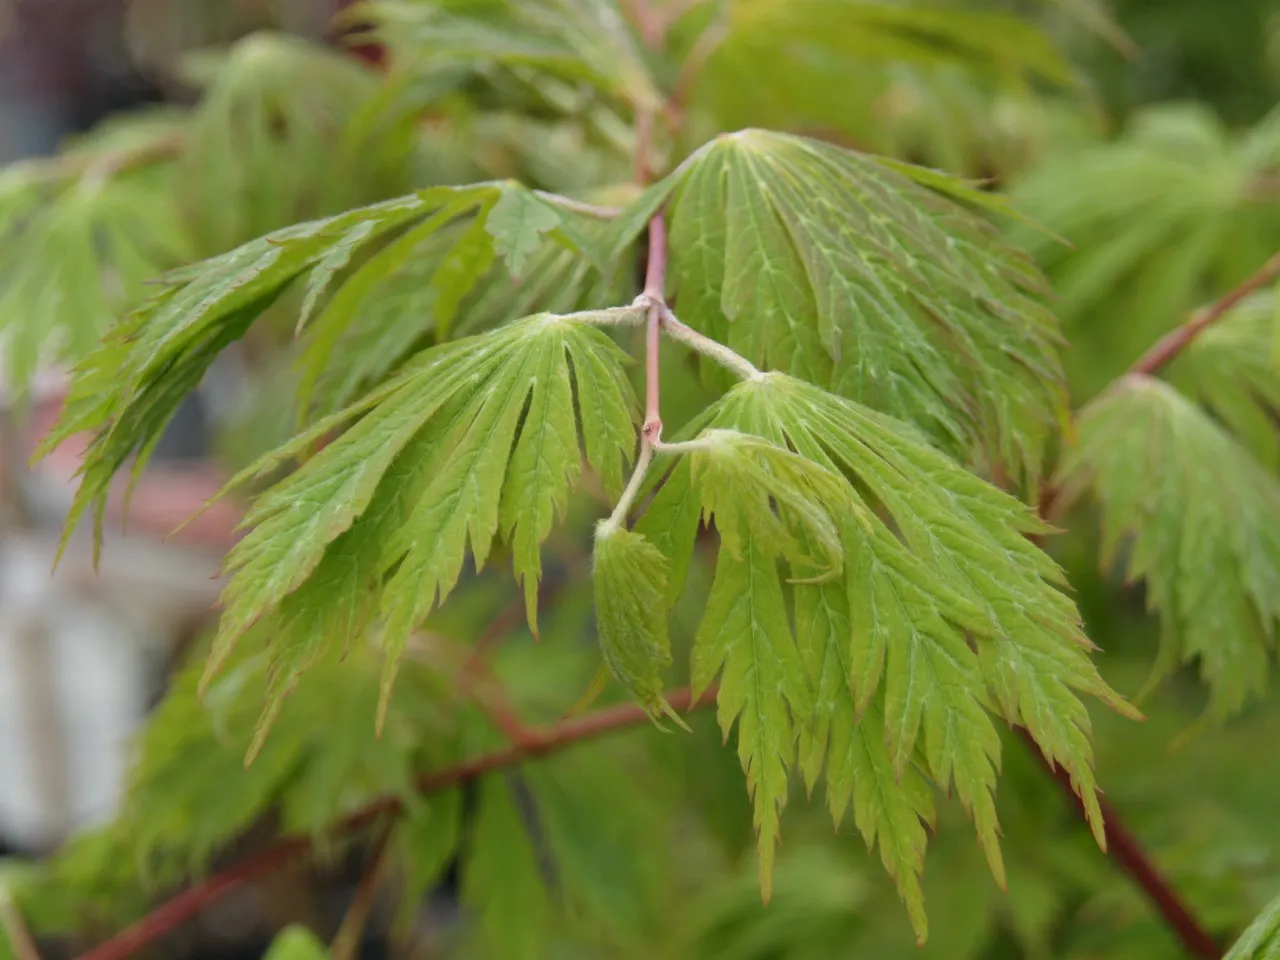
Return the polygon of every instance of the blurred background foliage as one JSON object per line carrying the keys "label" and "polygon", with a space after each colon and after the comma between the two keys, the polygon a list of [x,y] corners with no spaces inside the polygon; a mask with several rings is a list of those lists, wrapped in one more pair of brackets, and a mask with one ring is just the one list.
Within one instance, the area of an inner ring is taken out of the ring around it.
{"label": "blurred background foliage", "polygon": [[[21,394],[44,368],[72,362],[163,273],[285,225],[425,186],[509,177],[602,204],[630,197],[632,129],[627,100],[646,97],[651,74],[685,94],[683,133],[662,144],[674,160],[718,131],[752,124],[796,130],[988,181],[1049,231],[1009,226],[1052,278],[1068,344],[1064,354],[1075,402],[1089,401],[1161,335],[1251,273],[1280,246],[1280,9],[1267,0],[1009,0],[852,4],[771,0],[688,4],[671,29],[672,58],[650,65],[621,20],[606,38],[539,13],[613,8],[607,1],[528,5],[516,35],[485,23],[445,24],[421,16],[422,2],[384,3],[381,30],[366,36],[369,17],[347,11],[345,40],[330,24],[338,4],[295,0],[132,0],[94,13],[0,0],[0,74],[22,89],[20,60],[40,61],[26,82],[80,125],[89,88],[114,88],[96,110],[149,100],[71,140],[63,152],[0,170],[0,318],[8,386]],[[413,778],[502,741],[457,678],[478,637],[521,711],[551,722],[587,687],[596,665],[586,544],[600,505],[583,498],[547,547],[549,610],[540,645],[521,628],[486,629],[494,614],[520,601],[507,577],[476,576],[435,620],[403,671],[384,738],[372,735],[378,665],[368,649],[315,669],[291,697],[263,754],[246,774],[241,763],[261,702],[266,667],[250,642],[201,707],[194,695],[199,643],[136,746],[139,759],[115,822],[71,840],[48,862],[0,864],[0,880],[54,956],[139,915],[156,893],[284,830],[315,832],[376,796],[399,795],[410,810],[390,841],[393,877],[365,948],[418,957],[687,957],[702,960],[816,960],[835,957],[1171,959],[1184,955],[1138,890],[1097,851],[1074,811],[1017,737],[1007,736],[1001,806],[1010,889],[997,890],[956,805],[944,804],[924,876],[932,937],[919,951],[891,884],[850,826],[833,840],[821,798],[790,805],[772,905],[760,906],[742,775],[708,714],[692,718],[692,737],[635,730],[465,787],[417,799]],[[1204,724],[1205,690],[1189,668],[1145,695],[1143,725],[1098,712],[1094,729],[1102,788],[1216,936],[1229,941],[1280,889],[1280,699],[1273,693],[1221,727]],[[410,262],[399,275],[371,276],[361,308],[319,369],[293,329],[304,294],[283,298],[234,353],[235,396],[219,408],[210,455],[235,468],[280,441],[306,412],[290,408],[297,377],[355,392],[429,339],[436,295]],[[1178,361],[1170,376],[1244,441],[1274,478],[1280,467],[1277,299],[1264,291]],[[1144,691],[1161,636],[1142,589],[1102,564],[1095,508],[1078,503],[1049,547],[1068,571],[1108,680],[1129,696]],[[524,286],[479,285],[460,310],[462,331],[591,295],[571,261],[550,247],[535,252]],[[268,891],[250,933],[304,921],[326,940],[336,932],[351,891],[330,882],[366,840],[326,840],[304,896]],[[692,364],[673,351],[663,367],[668,422],[679,423],[708,399]],[[672,641],[689,645],[699,605],[677,609]],[[726,41],[707,51],[699,38],[734,16]],[[696,564],[689,596],[705,594],[707,564]],[[290,957],[320,949],[295,937]]]}

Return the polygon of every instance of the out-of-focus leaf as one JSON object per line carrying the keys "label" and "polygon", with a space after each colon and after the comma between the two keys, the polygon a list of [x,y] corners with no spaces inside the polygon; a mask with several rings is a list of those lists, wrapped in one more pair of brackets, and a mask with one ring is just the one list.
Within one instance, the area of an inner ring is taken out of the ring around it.
{"label": "out-of-focus leaf", "polygon": [[1210,690],[1210,713],[1219,719],[1235,713],[1266,692],[1280,613],[1280,483],[1254,460],[1250,453],[1197,407],[1162,381],[1133,375],[1089,405],[1078,420],[1079,444],[1070,450],[1060,470],[1067,497],[1088,486],[1103,508],[1103,561],[1113,563],[1123,542],[1128,544],[1125,572],[1129,580],[1145,580],[1149,606],[1161,616],[1162,640],[1154,680],[1185,663],[1196,662]]}

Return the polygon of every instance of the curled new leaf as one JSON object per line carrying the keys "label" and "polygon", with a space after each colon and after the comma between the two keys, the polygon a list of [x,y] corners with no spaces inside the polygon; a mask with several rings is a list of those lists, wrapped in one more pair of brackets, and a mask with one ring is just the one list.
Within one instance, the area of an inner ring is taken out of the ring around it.
{"label": "curled new leaf", "polygon": [[671,660],[665,599],[667,562],[665,556],[641,535],[602,520],[596,531],[593,570],[597,623],[603,656],[614,676],[634,693],[653,717],[668,709],[662,697],[662,672]]}

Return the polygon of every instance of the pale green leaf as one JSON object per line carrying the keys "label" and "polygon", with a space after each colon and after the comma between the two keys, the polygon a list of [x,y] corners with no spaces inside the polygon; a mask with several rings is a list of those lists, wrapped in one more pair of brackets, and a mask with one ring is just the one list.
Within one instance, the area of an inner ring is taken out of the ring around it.
{"label": "pale green leaf", "polygon": [[526,364],[522,378],[530,381],[529,400],[501,490],[501,531],[512,545],[515,576],[524,584],[528,622],[537,637],[537,587],[541,576],[540,545],[549,534],[555,520],[565,512],[569,490],[579,477],[578,433],[575,422],[566,340],[562,330],[548,334],[537,356]]}
{"label": "pale green leaf", "polygon": [[527,257],[539,246],[542,235],[561,225],[561,217],[553,208],[526,191],[504,191],[486,220],[486,228],[492,236],[495,250],[504,258],[513,277],[521,277]]}
{"label": "pale green leaf", "polygon": [[1258,203],[1253,191],[1280,159],[1280,111],[1275,111],[1252,132],[1236,135],[1202,103],[1155,104],[1136,113],[1118,138],[1061,147],[1011,184],[1010,193],[1020,209],[1069,244],[1034,229],[1015,228],[1010,238],[1033,253],[1054,284],[1058,311],[1072,332],[1073,349],[1065,356],[1074,390],[1083,398],[1093,397],[1161,336],[1214,294],[1224,292],[1255,270],[1275,249],[1265,205]]}
{"label": "pale green leaf", "polygon": [[582,457],[574,400],[584,412],[581,434],[593,467],[604,473],[630,458],[634,437],[624,446],[620,441],[634,423],[636,402],[623,373],[625,357],[603,332],[569,317],[542,314],[481,336],[444,344],[419,354],[393,379],[341,413],[322,421],[234,478],[232,488],[271,471],[333,431],[346,428],[322,450],[257,498],[242,521],[247,531],[225,562],[231,577],[222,597],[224,611],[206,675],[212,678],[245,631],[265,617],[271,642],[271,685],[255,748],[260,746],[281,703],[303,671],[329,650],[346,648],[379,618],[385,657],[383,709],[409,636],[456,585],[468,550],[479,570],[498,534],[511,544],[516,577],[524,582],[531,625],[536,624],[536,597],[541,568],[539,551],[578,476]]}
{"label": "pale green leaf", "polygon": [[1224,960],[1278,960],[1280,956],[1280,898],[1269,904],[1250,925],[1234,944],[1225,956]]}
{"label": "pale green leaf", "polygon": [[[973,818],[996,879],[1003,877],[994,799],[1000,747],[990,712],[1028,728],[1047,757],[1068,769],[1100,835],[1085,707],[1076,694],[1085,692],[1126,713],[1130,708],[1097,676],[1074,604],[1055,588],[1062,574],[1026,537],[1044,529],[1029,508],[957,466],[918,438],[909,427],[783,374],[768,374],[738,386],[717,404],[711,426],[692,442],[692,480],[699,502],[710,506],[722,541],[721,560],[694,656],[694,682],[709,683],[728,648],[742,659],[722,677],[722,718],[728,693],[731,719],[746,706],[766,733],[738,731],[745,769],[771,772],[774,803],[793,755],[782,748],[799,736],[801,770],[810,786],[826,764],[829,802],[837,817],[853,801],[855,819],[869,842],[878,841],[886,867],[898,882],[920,936],[925,934],[919,875],[932,803],[922,773],[945,790],[954,787]],[[790,561],[799,638],[791,639],[776,565],[779,555]],[[749,677],[761,673],[779,679],[766,691],[743,683],[734,670]],[[726,603],[725,596],[757,596],[754,607]],[[757,816],[770,831],[776,823],[757,801]],[[728,431],[746,431],[762,439],[748,442]],[[717,459],[737,466],[707,473]],[[769,639],[751,650],[747,637]],[[866,739],[878,722],[883,733]]]}
{"label": "pale green leaf", "polygon": [[[435,317],[437,337],[447,339],[461,302],[491,266],[494,256],[494,232],[500,227],[483,215],[475,219],[440,261],[431,277],[430,283],[436,294],[433,312]],[[498,207],[504,202],[499,198]]]}
{"label": "pale green leaf", "polygon": [[767,902],[771,893],[774,856],[779,837],[779,817],[787,801],[789,772],[796,756],[796,727],[807,715],[811,699],[791,633],[773,544],[761,542],[749,527],[737,533],[738,554],[722,549],[718,557],[715,578],[693,649],[691,680],[696,693],[706,689],[719,673],[718,718],[726,740],[736,721],[739,756],[755,808],[754,822],[758,836],[760,889]]}
{"label": "pale green leaf", "polygon": [[377,175],[380,156],[377,142],[344,144],[343,129],[377,93],[376,74],[352,58],[296,37],[260,32],[238,41],[221,61],[195,112],[180,156],[180,175],[201,188],[183,192],[184,204],[202,253],[217,253],[287,225],[375,201],[406,189],[407,182],[382,183]]}
{"label": "pale green leaf", "polygon": [[596,529],[592,571],[595,597],[597,627],[603,656],[614,676],[631,690],[655,719],[664,709],[662,673],[671,661],[667,621],[666,584],[667,562],[663,554],[638,534],[601,520]]}
{"label": "pale green leaf", "polygon": [[981,456],[1028,480],[1038,476],[1045,444],[1065,412],[1065,394],[1056,352],[1059,336],[1053,316],[1034,298],[1047,289],[1026,257],[998,241],[991,227],[971,212],[976,194],[957,182],[939,193],[942,176],[929,170],[907,177],[905,167],[815,141],[757,130],[721,136],[694,154],[664,184],[671,199],[671,283],[683,321],[734,349],[759,367],[789,372],[913,423],[959,458]]}
{"label": "pale green leaf", "polygon": [[851,105],[849,91],[862,89],[867,65],[956,70],[962,77],[989,80],[996,86],[1015,87],[1029,77],[1062,86],[1073,83],[1070,69],[1043,31],[1026,19],[992,11],[950,8],[944,4],[904,4],[855,0],[735,0],[720,7],[723,12],[698,34],[690,34],[688,42],[711,52],[689,96],[694,104],[709,110],[720,122],[735,125],[749,123],[791,128],[822,127],[848,132],[857,106]]}
{"label": "pale green leaf", "polygon": [[376,37],[413,63],[458,63],[482,73],[502,66],[519,75],[522,70],[533,71],[531,84],[546,89],[553,79],[585,84],[652,109],[661,100],[632,31],[614,0],[457,0],[444,4],[428,4],[399,0],[375,0],[360,4],[360,11],[374,23]]}
{"label": "pale green leaf", "polygon": [[324,944],[306,927],[299,925],[290,925],[277,934],[264,956],[264,960],[327,960],[330,955]]}
{"label": "pale green leaf", "polygon": [[5,351],[6,381],[20,399],[38,370],[53,364],[76,363],[90,352],[115,319],[146,297],[145,281],[190,257],[192,249],[173,199],[173,165],[156,164],[127,173],[115,170],[115,154],[85,150],[74,155],[84,166],[72,166],[67,157],[10,167],[0,173],[0,339]]}
{"label": "pale green leaf", "polygon": [[[482,220],[503,196],[529,193],[517,185],[505,182],[433,190],[280,230],[213,259],[170,273],[158,295],[114,328],[82,365],[60,422],[44,441],[43,453],[75,433],[94,432],[66,530],[68,534],[91,505],[100,516],[113,477],[131,458],[136,472],[143,468],[152,447],[186,395],[193,391],[220,351],[245,333],[252,322],[299,277],[311,276],[310,293],[329,286],[345,257],[350,260],[396,230],[401,235],[365,259],[330,295],[318,318],[308,327],[310,339],[303,356],[304,375],[298,392],[307,408],[318,377],[330,369],[329,360],[371,292],[393,276],[418,250],[418,241],[434,240],[440,230],[473,209]],[[562,220],[554,235],[570,247],[578,233]],[[372,370],[392,364],[380,339]],[[413,331],[397,327],[392,345],[412,342]],[[356,371],[369,369],[367,357],[350,364]],[[429,333],[430,325],[423,317],[422,330]]]}
{"label": "pale green leaf", "polygon": [[1161,618],[1162,640],[1154,681],[1180,664],[1196,662],[1210,690],[1209,713],[1222,719],[1265,694],[1280,613],[1280,483],[1263,469],[1244,447],[1170,386],[1150,378],[1132,376],[1089,405],[1080,417],[1078,444],[1070,450],[1060,470],[1067,497],[1087,485],[1103,508],[1103,560],[1111,565],[1126,543],[1126,578],[1146,581],[1147,603]]}

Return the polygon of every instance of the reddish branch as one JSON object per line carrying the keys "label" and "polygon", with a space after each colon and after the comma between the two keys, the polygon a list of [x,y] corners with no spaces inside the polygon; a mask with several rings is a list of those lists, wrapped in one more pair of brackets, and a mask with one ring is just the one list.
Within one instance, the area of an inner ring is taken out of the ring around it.
{"label": "reddish branch", "polygon": [[382,829],[374,843],[351,903],[330,946],[331,960],[353,960],[359,956],[359,946],[369,917],[375,904],[377,893],[384,875],[391,832],[389,825]]}
{"label": "reddish branch", "polygon": [[[1224,953],[1142,847],[1135,835],[1128,830],[1114,808],[1100,800],[1109,854],[1143,891],[1191,957],[1218,960]],[[1195,311],[1186,321],[1157,342],[1129,368],[1127,375],[1152,375],[1169,363],[1199,335],[1253,293],[1280,277],[1280,255],[1279,251],[1249,277],[1217,300]],[[1060,487],[1046,486],[1040,497],[1039,511],[1044,520],[1052,519],[1063,507]],[[1060,768],[1049,764],[1049,769],[1083,814],[1083,808],[1067,774]],[[1020,727],[1021,732],[1041,760],[1047,763],[1029,733]]]}
{"label": "reddish branch", "polygon": [[[1223,952],[1150,858],[1135,835],[1129,831],[1116,811],[1104,800],[1099,798],[1109,855],[1121,866],[1142,889],[1189,955],[1204,960],[1220,960]],[[1031,734],[1024,728],[1019,728],[1020,733],[1037,756],[1071,799],[1083,818],[1084,808],[1067,772],[1046,760]]]}
{"label": "reddish branch", "polygon": [[1150,375],[1168,363],[1204,330],[1217,321],[1248,296],[1280,277],[1280,253],[1279,251],[1252,275],[1218,300],[1198,310],[1183,324],[1161,339],[1138,360],[1129,370],[1130,374]]}
{"label": "reddish branch", "polygon": [[[1153,375],[1169,363],[1206,329],[1218,321],[1249,296],[1280,277],[1280,252],[1277,252],[1254,273],[1217,300],[1198,309],[1183,323],[1158,341],[1130,366],[1126,375]],[[1062,489],[1052,484],[1045,484],[1040,494],[1039,510],[1042,517],[1051,521],[1070,505],[1062,499]]]}
{"label": "reddish branch", "polygon": [[[307,836],[290,836],[179,894],[129,928],[81,956],[78,960],[126,960],[189,920],[233,890],[279,868],[310,851],[313,840]],[[547,729],[538,743],[507,747],[421,777],[416,784],[419,794],[430,794],[521,763],[541,755],[650,721],[641,706],[628,703],[605,708],[559,722]],[[404,807],[399,797],[382,797],[336,824],[331,831],[332,836],[348,835],[402,814]],[[717,690],[713,687],[695,699],[687,688],[673,692],[667,699],[675,710],[690,711],[713,704]]]}

